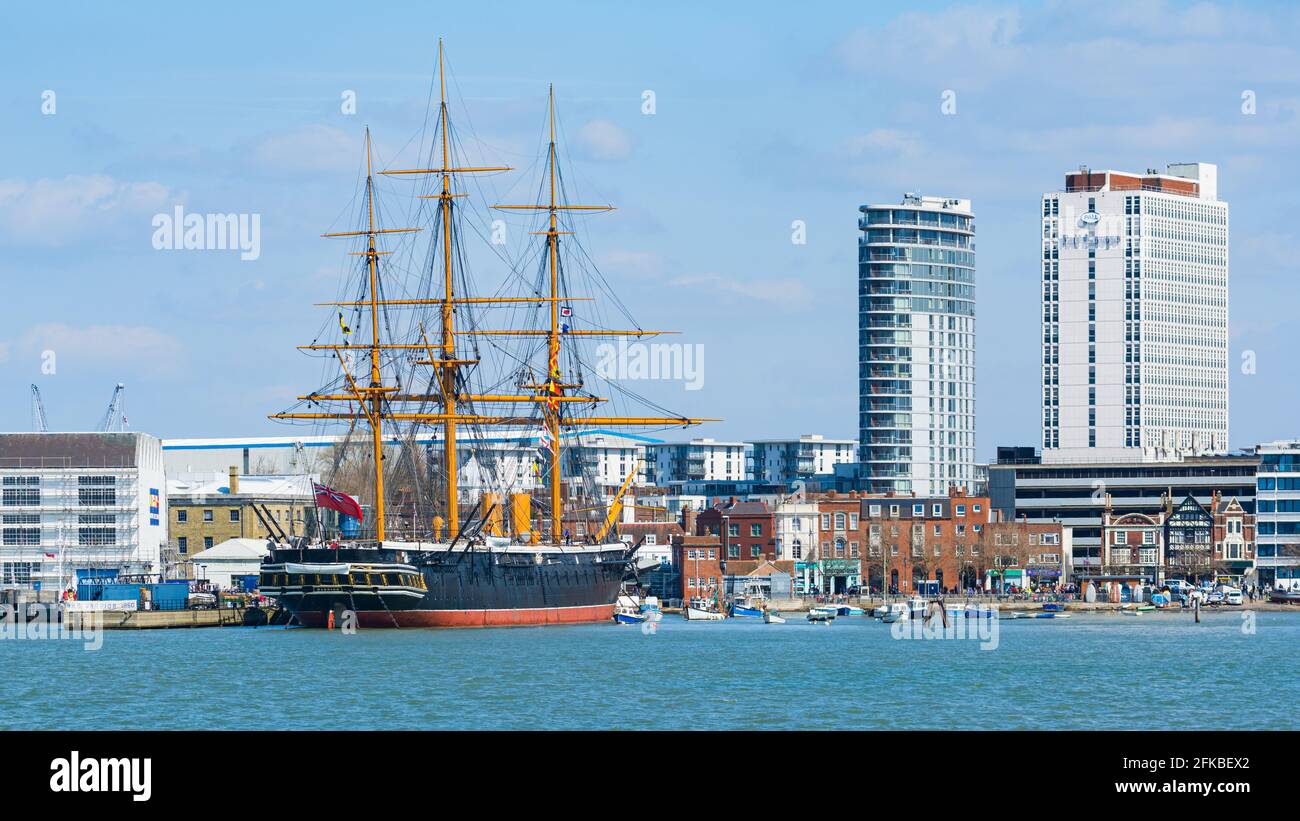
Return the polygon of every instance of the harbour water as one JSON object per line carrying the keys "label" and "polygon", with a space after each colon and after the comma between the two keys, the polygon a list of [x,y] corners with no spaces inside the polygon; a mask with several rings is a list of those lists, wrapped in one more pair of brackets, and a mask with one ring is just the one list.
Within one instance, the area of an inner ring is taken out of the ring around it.
{"label": "harbour water", "polygon": [[79,641],[0,640],[0,729],[1022,729],[1297,729],[1300,723],[1293,706],[1300,700],[1300,613],[1256,613],[1253,634],[1241,612],[1212,612],[1198,625],[1187,615],[1146,614],[1141,618],[1080,614],[1067,621],[1028,620],[999,623],[996,649],[982,651],[978,640],[903,640],[892,638],[889,626],[865,618],[841,618],[827,627],[793,618],[783,626],[753,621],[689,622],[670,614],[650,634],[636,626],[597,625],[459,630],[374,630],[352,633],[280,628],[228,628],[106,632],[101,649],[87,652]]}

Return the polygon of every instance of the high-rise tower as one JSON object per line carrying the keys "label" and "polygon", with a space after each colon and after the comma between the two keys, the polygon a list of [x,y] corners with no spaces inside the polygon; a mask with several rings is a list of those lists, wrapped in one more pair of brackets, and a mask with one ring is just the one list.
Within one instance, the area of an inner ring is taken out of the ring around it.
{"label": "high-rise tower", "polygon": [[1042,197],[1042,440],[1044,461],[1057,462],[1121,459],[1162,460],[1186,454],[1224,453],[1228,447],[1228,205],[1217,199],[1217,168],[1210,163],[1170,164],[1165,174],[1081,170],[1066,174],[1065,190]]}
{"label": "high-rise tower", "polygon": [[975,383],[974,220],[969,200],[907,194],[900,205],[861,205],[859,252],[860,478],[868,491],[944,495],[953,484],[972,490],[975,467]]}

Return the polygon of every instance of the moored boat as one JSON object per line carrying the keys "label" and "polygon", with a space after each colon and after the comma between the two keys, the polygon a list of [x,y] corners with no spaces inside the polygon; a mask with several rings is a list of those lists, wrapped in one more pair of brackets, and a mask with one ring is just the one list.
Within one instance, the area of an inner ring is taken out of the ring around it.
{"label": "moored boat", "polygon": [[806,615],[806,620],[812,623],[828,623],[833,622],[836,617],[836,609],[832,607],[823,607],[812,607]]}
{"label": "moored boat", "polygon": [[764,612],[763,617],[764,622],[768,624],[783,624],[787,622],[784,618],[769,610]]}
{"label": "moored boat", "polygon": [[720,621],[726,619],[726,614],[718,611],[688,606],[683,611],[683,615],[685,619],[695,621]]}

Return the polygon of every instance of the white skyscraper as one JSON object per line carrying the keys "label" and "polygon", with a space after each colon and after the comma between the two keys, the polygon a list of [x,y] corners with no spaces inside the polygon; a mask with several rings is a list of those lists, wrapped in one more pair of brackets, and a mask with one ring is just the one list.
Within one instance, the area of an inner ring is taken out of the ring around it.
{"label": "white skyscraper", "polygon": [[1217,168],[1210,163],[1169,164],[1165,174],[1081,170],[1066,175],[1066,190],[1042,196],[1042,441],[1044,462],[1138,459],[1152,461],[1192,454],[1223,453],[1228,449],[1228,205],[1217,199]]}
{"label": "white skyscraper", "polygon": [[868,491],[945,495],[953,484],[972,491],[975,477],[975,229],[970,200],[907,194],[901,204],[861,206],[859,252],[860,480]]}

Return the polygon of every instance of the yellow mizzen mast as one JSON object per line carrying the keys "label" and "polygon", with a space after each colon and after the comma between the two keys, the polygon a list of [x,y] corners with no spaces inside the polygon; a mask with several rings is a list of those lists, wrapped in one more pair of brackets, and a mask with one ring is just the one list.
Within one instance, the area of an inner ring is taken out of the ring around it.
{"label": "yellow mizzen mast", "polygon": [[[566,233],[559,230],[559,212],[598,212],[613,211],[613,206],[560,204],[557,200],[557,152],[555,122],[554,90],[552,85],[548,89],[548,116],[549,138],[547,165],[549,201],[546,205],[495,205],[500,210],[546,211],[548,215],[548,231],[542,232],[547,238],[550,294],[550,327],[544,331],[524,331],[519,333],[533,334],[544,333],[547,340],[548,363],[546,381],[536,387],[544,398],[543,415],[549,440],[550,462],[549,486],[551,509],[551,536],[558,542],[561,537],[562,519],[560,438],[561,428],[575,420],[563,419],[560,409],[565,390],[574,386],[565,384],[559,361],[560,346],[559,305],[562,298],[559,289],[559,237]],[[672,424],[697,424],[707,420],[682,418],[588,417],[585,422],[610,426]],[[632,331],[580,331],[569,329],[564,334],[571,336],[653,336],[660,332]]]}
{"label": "yellow mizzen mast", "polygon": [[[271,415],[271,419],[298,420],[366,419],[372,428],[376,491],[376,538],[383,543],[385,514],[382,465],[382,416],[415,424],[442,424],[444,431],[444,467],[447,485],[446,508],[449,538],[459,534],[456,429],[457,423],[493,426],[529,426],[537,421],[532,415],[461,413],[457,403],[520,403],[540,405],[548,436],[550,456],[551,536],[557,542],[561,537],[562,523],[560,430],[582,423],[605,426],[683,426],[718,420],[681,417],[566,416],[560,408],[570,404],[596,404],[609,400],[591,395],[566,395],[565,391],[582,387],[565,382],[559,365],[560,337],[652,337],[665,332],[641,330],[560,330],[559,303],[586,299],[563,297],[559,288],[559,236],[570,232],[559,231],[559,211],[609,212],[613,207],[560,204],[557,199],[557,167],[553,88],[548,96],[549,140],[548,158],[549,202],[544,205],[497,205],[502,210],[548,211],[548,231],[534,232],[547,236],[550,296],[486,298],[456,297],[454,290],[451,229],[454,199],[465,195],[452,192],[453,174],[510,171],[509,167],[451,167],[443,51],[439,41],[439,58],[442,167],[383,171],[385,175],[439,174],[442,179],[441,193],[426,198],[438,199],[442,222],[444,293],[441,299],[380,300],[378,258],[388,252],[376,249],[376,235],[412,232],[420,228],[382,229],[375,227],[369,129],[366,133],[368,230],[325,234],[329,237],[368,236],[369,299],[321,304],[370,308],[372,337],[369,344],[315,344],[299,346],[302,350],[332,351],[342,367],[348,389],[335,393],[313,393],[297,398],[311,402],[340,401],[350,403],[347,412],[283,413]],[[454,340],[460,335],[505,336],[545,336],[547,341],[548,370],[545,382],[519,386],[538,393],[511,395],[466,393],[458,387],[458,369],[479,360],[459,358]],[[455,304],[550,303],[550,324],[545,329],[457,330],[454,324]],[[379,308],[417,306],[439,305],[441,339],[436,349],[425,336],[420,343],[386,343],[379,341]],[[397,387],[383,387],[379,359],[381,350],[424,351],[429,358],[414,363],[429,365],[437,372],[438,395],[400,394]],[[371,385],[361,387],[350,373],[342,351],[369,350],[371,359]],[[383,411],[384,403],[434,401],[442,405],[441,413]]]}

